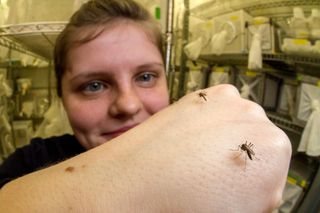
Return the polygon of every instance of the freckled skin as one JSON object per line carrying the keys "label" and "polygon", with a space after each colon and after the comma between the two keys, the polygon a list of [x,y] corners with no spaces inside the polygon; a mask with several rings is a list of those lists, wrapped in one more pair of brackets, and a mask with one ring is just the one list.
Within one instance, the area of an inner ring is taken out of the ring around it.
{"label": "freckled skin", "polygon": [[[66,168],[65,167],[65,172],[70,172],[70,173],[75,171],[75,168],[71,166],[70,166]],[[88,166],[84,164],[84,165],[81,166],[82,169],[86,168]]]}
{"label": "freckled skin", "polygon": [[70,166],[65,169],[66,172],[71,172],[69,173],[74,172],[75,168]]}

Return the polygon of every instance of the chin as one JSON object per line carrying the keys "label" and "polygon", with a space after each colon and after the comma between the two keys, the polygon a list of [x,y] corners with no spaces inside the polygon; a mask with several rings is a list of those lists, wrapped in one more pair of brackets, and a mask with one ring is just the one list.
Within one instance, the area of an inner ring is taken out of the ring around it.
{"label": "chin", "polygon": [[98,146],[106,143],[113,139],[114,138],[107,137],[103,137],[99,139],[98,143],[94,143],[93,146],[97,147]]}
{"label": "chin", "polygon": [[92,142],[90,140],[89,144],[88,142],[84,144],[81,145],[84,147],[85,147],[85,149],[89,150],[99,146],[107,142],[108,141],[110,140],[101,139],[103,140],[99,139],[97,140],[96,140]]}
{"label": "chin", "polygon": [[82,146],[83,146],[88,150],[99,146],[106,143],[115,138],[114,136],[113,138],[107,137],[99,137],[93,140],[94,141],[89,141],[89,144],[88,142],[83,144],[82,142]]}

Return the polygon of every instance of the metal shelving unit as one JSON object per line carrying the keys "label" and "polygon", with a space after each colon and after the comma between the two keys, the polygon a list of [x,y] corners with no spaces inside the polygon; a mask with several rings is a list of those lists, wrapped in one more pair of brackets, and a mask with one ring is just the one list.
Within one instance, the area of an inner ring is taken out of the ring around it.
{"label": "metal shelving unit", "polygon": [[[298,74],[306,74],[317,77],[320,76],[320,57],[313,55],[308,56],[302,55],[296,55],[290,54],[279,53],[275,54],[263,54],[263,58],[264,66],[263,68],[257,71],[267,72],[271,72],[275,73],[278,69],[284,74],[294,76]],[[242,66],[246,67],[248,62],[248,54],[230,54],[224,55],[219,56],[213,55],[204,55],[199,58],[211,65],[216,65],[214,64],[223,65],[229,65]]]}
{"label": "metal shelving unit", "polygon": [[13,41],[5,37],[0,37],[0,45],[9,49],[14,50],[19,52],[33,57],[38,58],[42,60],[47,60],[47,59],[39,55],[34,53],[35,52],[30,51],[25,47],[20,44]]}
{"label": "metal shelving unit", "polygon": [[[308,56],[302,55],[292,55],[294,54],[289,55],[289,54],[278,53],[276,54],[263,54],[263,60],[266,61],[284,62],[288,64],[300,64],[311,65],[320,67],[320,57],[318,56],[312,55]],[[230,54],[226,55],[222,55],[220,56],[212,55],[204,55],[199,58],[210,63],[225,63],[239,65],[237,64],[242,64],[246,65],[248,57],[248,54]]]}
{"label": "metal shelving unit", "polygon": [[255,13],[259,13],[261,15],[275,17],[280,16],[276,14],[274,14],[274,9],[280,9],[282,12],[281,16],[290,16],[292,13],[292,11],[287,9],[290,8],[297,7],[301,7],[307,12],[311,11],[311,8],[319,7],[319,1],[317,0],[280,0],[282,1],[277,0],[269,1],[262,2],[258,4],[248,6],[243,9],[247,11],[251,14],[255,16]]}
{"label": "metal shelving unit", "polygon": [[[264,68],[256,71],[261,72],[279,73],[278,67],[280,69],[282,74],[289,76],[296,76],[301,73],[304,74],[303,67],[307,66],[315,68],[307,73],[317,77],[320,77],[320,58],[313,55],[309,56],[301,55],[291,55],[279,53],[277,54],[263,54],[263,58],[264,64],[269,66],[264,66]],[[200,60],[207,62],[210,66],[217,65],[225,65],[242,66],[247,67],[248,54],[229,54],[220,56],[212,55],[205,55],[201,56]],[[300,123],[296,123],[291,119],[275,112],[267,112],[267,115],[271,121],[281,128],[301,135],[303,131],[304,126]]]}
{"label": "metal shelving unit", "polygon": [[[189,39],[189,20],[190,10],[189,6],[190,4],[189,0],[184,0],[185,10],[185,12],[183,18],[183,39],[184,43],[188,43]],[[182,51],[182,54],[180,60],[180,73],[179,82],[184,82],[185,77],[186,79],[187,64],[187,57],[184,51]],[[179,84],[179,97],[181,97],[184,95],[185,85],[183,84]]]}
{"label": "metal shelving unit", "polygon": [[303,126],[296,124],[289,118],[284,116],[282,116],[274,112],[267,112],[267,115],[270,120],[279,127],[286,130],[299,134],[302,134],[303,130]]}
{"label": "metal shelving unit", "polygon": [[292,55],[284,54],[263,54],[263,58],[266,60],[284,61],[291,64],[295,63],[300,64],[309,64],[313,65],[318,66],[320,67],[320,57],[318,56],[312,55],[308,56],[302,55],[298,55],[290,54]]}
{"label": "metal shelving unit", "polygon": [[[320,9],[320,4],[319,0],[272,0],[262,1],[258,0],[244,1],[233,0],[223,1],[212,0],[190,9],[190,15],[204,20],[209,20],[213,17],[242,9],[253,16],[266,16],[271,18],[277,26],[281,26],[285,30],[288,25],[289,18],[292,17],[293,7],[301,7],[307,16],[309,16],[312,8],[316,8]],[[292,79],[299,79],[299,74],[304,74],[320,78],[320,55],[289,54],[280,52],[269,54],[263,54],[263,69],[253,71],[268,73],[277,76]],[[320,183],[319,178],[320,174],[319,163],[319,158],[314,159],[316,165],[310,166],[316,171],[310,178],[310,184],[303,189],[304,193],[300,200],[294,208],[292,212],[319,212],[320,208],[319,199],[320,188],[319,187]],[[209,66],[232,65],[237,71],[237,67],[247,67],[248,63],[248,53],[240,54],[226,54],[218,56],[216,55],[200,55],[199,62],[208,64]],[[296,122],[288,116],[282,115],[274,111],[266,111],[268,118],[284,131],[296,136],[301,136],[304,129],[304,124]],[[298,137],[292,146],[296,146],[300,139]],[[302,154],[306,159],[311,160],[307,155]],[[183,72],[188,72],[187,67]],[[278,47],[280,50],[280,42]],[[293,162],[291,165],[294,166]]]}
{"label": "metal shelving unit", "polygon": [[6,25],[1,27],[1,35],[7,36],[9,35],[28,34],[33,33],[31,34],[38,33],[58,33],[63,29],[64,29],[66,22],[38,22],[34,23],[27,23],[11,25]]}
{"label": "metal shelving unit", "polygon": [[202,18],[209,19],[215,16],[223,14],[232,11],[242,9],[254,16],[256,15],[274,17],[280,17],[278,16],[287,17],[292,15],[291,7],[302,7],[308,14],[311,10],[311,8],[319,8],[319,0],[277,0],[259,1],[259,0],[248,2],[239,1],[235,0],[231,0],[222,4],[214,0],[200,5],[192,9],[191,12],[194,15]]}
{"label": "metal shelving unit", "polygon": [[[46,96],[48,100],[48,105],[51,105],[52,94],[51,90],[52,84],[51,74],[52,70],[52,62],[54,45],[57,37],[66,24],[66,22],[39,22],[35,23],[29,23],[0,26],[0,45],[8,49],[8,55],[2,62],[1,66],[5,67],[8,71],[9,79],[16,79],[13,76],[16,71],[20,71],[24,74],[24,68],[33,73],[34,68],[48,71],[47,78],[48,90]],[[13,120],[11,122],[32,120],[39,124],[43,118],[41,117],[14,117],[13,113],[17,113],[13,111],[9,118]],[[40,61],[41,65],[45,66],[44,68],[27,64],[28,66],[22,64],[24,56],[30,56],[34,58],[35,62]],[[14,98],[18,108],[22,99],[20,95],[14,93],[13,100]],[[15,53],[14,51],[21,53],[21,57],[19,56],[18,61],[16,58],[12,58]],[[11,134],[13,139],[13,144],[16,143],[15,134],[13,130]],[[24,98],[28,99],[29,97],[25,96]]]}
{"label": "metal shelving unit", "polygon": [[0,38],[4,37],[20,45],[28,52],[31,52],[49,60],[52,58],[52,54],[55,41],[58,35],[65,26],[67,22],[37,22],[35,23],[29,23],[10,25],[2,26],[0,29]]}

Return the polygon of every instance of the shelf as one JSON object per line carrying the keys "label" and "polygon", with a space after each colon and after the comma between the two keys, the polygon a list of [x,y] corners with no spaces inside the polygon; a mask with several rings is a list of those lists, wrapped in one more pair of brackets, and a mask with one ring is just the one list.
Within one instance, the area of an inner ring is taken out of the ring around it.
{"label": "shelf", "polygon": [[233,11],[242,9],[249,13],[250,15],[255,16],[282,17],[292,16],[292,7],[302,7],[306,13],[310,13],[312,8],[319,8],[319,0],[270,0],[262,2],[259,0],[244,1],[232,0],[222,2],[212,1],[207,2],[195,7],[191,11],[191,13],[196,16],[205,19],[209,19],[219,15],[227,13]]}
{"label": "shelf", "polygon": [[52,59],[53,55],[53,50],[56,39],[60,32],[65,28],[66,22],[38,22],[34,23],[28,23],[12,25],[5,25],[0,28],[0,38],[4,37],[9,39],[14,42],[16,42],[26,49],[28,51],[32,52],[45,58],[48,60]]}
{"label": "shelf", "polygon": [[303,127],[296,124],[294,124],[292,120],[284,116],[278,114],[274,112],[266,112],[269,119],[275,124],[279,127],[286,130],[299,134],[299,135],[302,134],[303,130]]}
{"label": "shelf", "polygon": [[[308,64],[318,66],[320,67],[320,57],[318,56],[311,55],[311,56],[282,54],[278,53],[280,54],[263,54],[263,60],[266,61],[275,61],[279,62],[280,61],[284,61],[289,64]],[[200,59],[211,62],[225,62],[230,63],[230,61],[235,63],[236,64],[246,62],[248,59],[248,54],[226,54],[221,56],[213,55],[201,55]]]}
{"label": "shelf", "polygon": [[[263,61],[264,65],[262,69],[264,71],[269,69],[274,71],[275,70],[279,70],[283,72],[287,71],[289,73],[294,74],[299,73],[303,73],[315,76],[320,76],[320,71],[319,73],[320,65],[320,56],[309,55],[311,56],[302,55],[284,54],[280,53],[278,54],[263,54]],[[210,64],[229,65],[247,66],[248,62],[248,54],[228,54],[219,56],[213,55],[202,55],[199,59],[205,61]]]}
{"label": "shelf", "polygon": [[6,47],[6,48],[14,50],[19,52],[33,57],[38,58],[42,60],[47,60],[47,59],[26,49],[26,48],[21,45],[17,43],[12,41],[9,39],[5,37],[0,37],[0,46]]}
{"label": "shelf", "polygon": [[257,4],[248,6],[243,9],[249,12],[252,16],[259,15],[260,15],[272,17],[287,16],[292,16],[292,8],[295,7],[302,7],[305,12],[308,13],[310,12],[312,8],[318,8],[319,6],[319,1],[317,0],[275,0],[271,1],[266,1],[262,3]]}

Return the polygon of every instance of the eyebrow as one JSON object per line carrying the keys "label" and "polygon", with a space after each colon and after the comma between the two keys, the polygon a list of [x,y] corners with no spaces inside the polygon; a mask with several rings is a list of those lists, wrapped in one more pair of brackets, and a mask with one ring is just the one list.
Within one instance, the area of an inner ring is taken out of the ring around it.
{"label": "eyebrow", "polygon": [[146,67],[158,66],[162,67],[165,65],[162,63],[149,63],[147,64],[140,65],[136,68],[146,68],[144,67],[148,68]]}
{"label": "eyebrow", "polygon": [[[103,70],[92,70],[89,72],[85,71],[84,73],[81,73],[71,78],[70,81],[72,81],[83,78],[94,77],[99,77],[103,75],[104,76],[110,77],[113,75]],[[143,64],[136,67],[136,69],[144,69],[152,67],[159,67],[164,68],[164,64],[162,63],[146,63],[148,64]]]}
{"label": "eyebrow", "polygon": [[93,71],[81,73],[75,76],[71,77],[70,81],[75,81],[79,79],[93,77],[93,78],[103,76],[101,75],[107,76],[111,76],[110,74],[105,72],[106,71],[100,70],[97,70]]}

